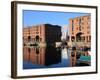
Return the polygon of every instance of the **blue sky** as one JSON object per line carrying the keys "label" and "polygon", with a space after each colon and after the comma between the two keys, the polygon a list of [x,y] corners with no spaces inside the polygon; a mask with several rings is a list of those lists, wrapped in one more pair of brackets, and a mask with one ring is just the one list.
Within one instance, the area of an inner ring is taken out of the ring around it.
{"label": "blue sky", "polygon": [[34,25],[43,24],[50,23],[51,24],[63,26],[64,25],[68,25],[69,23],[69,19],[72,18],[80,16],[88,15],[90,15],[86,13],[82,13],[68,12],[57,12],[45,11],[41,11],[27,10],[23,10],[23,26],[25,27]]}

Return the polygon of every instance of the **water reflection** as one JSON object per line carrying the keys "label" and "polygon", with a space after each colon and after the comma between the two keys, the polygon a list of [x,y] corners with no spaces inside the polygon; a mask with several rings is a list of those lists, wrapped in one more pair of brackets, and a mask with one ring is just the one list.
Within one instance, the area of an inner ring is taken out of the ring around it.
{"label": "water reflection", "polygon": [[91,56],[90,55],[86,55],[87,53],[87,51],[80,51],[74,50],[70,50],[70,66],[73,66],[71,67],[76,66],[90,66],[91,65],[90,60],[91,62]]}
{"label": "water reflection", "polygon": [[87,64],[87,61],[84,61],[80,60],[82,55],[80,55],[80,53],[75,50],[73,50],[65,48],[62,49],[49,46],[50,47],[40,47],[36,46],[38,47],[24,47],[23,50],[23,55],[24,53],[23,58],[23,69],[27,69],[42,68],[51,68],[60,67],[64,67],[79,66],[87,66],[90,64]]}
{"label": "water reflection", "polygon": [[57,48],[51,47],[25,47],[23,48],[24,54],[23,56],[24,62],[23,68],[34,68],[45,67],[53,64],[57,64],[57,63],[61,62],[61,51],[56,49]]}

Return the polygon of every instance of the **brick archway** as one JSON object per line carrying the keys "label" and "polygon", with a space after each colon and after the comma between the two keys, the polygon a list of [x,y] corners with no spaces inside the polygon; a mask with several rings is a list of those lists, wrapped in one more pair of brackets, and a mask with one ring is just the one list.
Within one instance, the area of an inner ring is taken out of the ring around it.
{"label": "brick archway", "polygon": [[83,33],[82,32],[78,32],[76,35],[76,42],[81,42],[82,40],[82,35]]}
{"label": "brick archway", "polygon": [[36,35],[35,37],[35,41],[38,42],[42,41],[41,40],[41,37],[40,39],[39,35]]}

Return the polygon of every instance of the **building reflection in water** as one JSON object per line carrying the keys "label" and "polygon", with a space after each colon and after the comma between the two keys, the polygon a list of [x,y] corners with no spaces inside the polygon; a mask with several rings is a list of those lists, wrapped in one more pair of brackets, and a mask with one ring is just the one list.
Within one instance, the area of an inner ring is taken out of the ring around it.
{"label": "building reflection in water", "polygon": [[53,64],[57,64],[57,63],[61,62],[61,51],[56,49],[57,48],[51,47],[29,47],[31,48],[27,47],[24,47],[23,50],[24,53],[23,57],[24,63],[23,68],[34,68],[32,67],[37,68],[40,66],[41,67],[45,67]]}
{"label": "building reflection in water", "polygon": [[58,49],[54,47],[24,47],[23,50],[24,54],[23,52],[24,56],[23,54],[23,69],[27,69],[42,68],[48,68],[63,67],[67,67],[82,66],[89,66],[89,64],[86,64],[89,62],[85,61],[86,62],[82,61],[79,61],[79,60],[82,55],[75,50],[70,50],[66,48],[60,49]]}
{"label": "building reflection in water", "polygon": [[[80,61],[81,57],[84,57],[84,58],[87,57],[87,58],[91,57],[86,55],[87,52],[85,52],[82,54],[78,52],[75,50],[71,50],[70,53],[70,66],[74,67],[75,66],[90,66],[90,61],[86,59],[84,60],[85,59],[81,60]],[[85,55],[86,56],[84,56],[84,55]]]}
{"label": "building reflection in water", "polygon": [[76,51],[71,51],[70,54],[70,66],[76,66]]}

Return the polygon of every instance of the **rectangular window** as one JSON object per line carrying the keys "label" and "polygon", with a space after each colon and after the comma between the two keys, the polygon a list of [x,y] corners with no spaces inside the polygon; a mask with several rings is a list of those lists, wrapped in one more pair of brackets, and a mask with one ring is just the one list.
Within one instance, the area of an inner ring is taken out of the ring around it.
{"label": "rectangular window", "polygon": [[81,32],[81,17],[79,20],[79,29]]}
{"label": "rectangular window", "polygon": [[74,21],[72,19],[72,31],[74,31]]}

